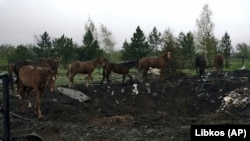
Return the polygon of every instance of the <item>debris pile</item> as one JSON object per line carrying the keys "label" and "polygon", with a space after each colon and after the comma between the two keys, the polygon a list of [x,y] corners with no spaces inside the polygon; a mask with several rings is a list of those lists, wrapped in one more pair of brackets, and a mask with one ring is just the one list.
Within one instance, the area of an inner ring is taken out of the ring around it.
{"label": "debris pile", "polygon": [[[250,102],[250,92],[247,87],[243,87],[245,88],[240,88],[232,91],[225,95],[227,96],[223,97],[222,102],[220,108],[216,111],[219,112],[223,112],[227,113],[232,112],[235,110],[239,109],[243,109],[247,107]],[[221,96],[220,98],[222,98]]]}

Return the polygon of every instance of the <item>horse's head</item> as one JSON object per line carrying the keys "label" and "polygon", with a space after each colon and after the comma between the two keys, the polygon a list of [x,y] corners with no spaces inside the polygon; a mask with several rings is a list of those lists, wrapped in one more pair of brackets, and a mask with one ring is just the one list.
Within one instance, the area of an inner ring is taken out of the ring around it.
{"label": "horse's head", "polygon": [[171,60],[171,52],[169,51],[164,54],[162,56],[168,60]]}
{"label": "horse's head", "polygon": [[51,68],[56,71],[54,72],[57,73],[57,70],[59,66],[60,60],[58,59],[52,59],[51,62]]}
{"label": "horse's head", "polygon": [[51,93],[55,91],[56,89],[56,74],[55,76],[56,72],[57,71],[49,69],[48,72],[48,85],[50,88]]}
{"label": "horse's head", "polygon": [[101,65],[104,66],[105,65],[105,61],[104,58],[99,56],[100,57],[98,57],[94,60]]}
{"label": "horse's head", "polygon": [[138,70],[139,66],[139,62],[140,63],[139,59],[138,59],[134,61],[134,65]]}
{"label": "horse's head", "polygon": [[171,52],[167,52],[167,56],[168,60],[171,60]]}

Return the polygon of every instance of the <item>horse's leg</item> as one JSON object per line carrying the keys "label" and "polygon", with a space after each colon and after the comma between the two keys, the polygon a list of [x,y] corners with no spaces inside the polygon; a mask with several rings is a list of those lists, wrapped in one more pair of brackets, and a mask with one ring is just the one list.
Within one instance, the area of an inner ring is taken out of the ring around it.
{"label": "horse's leg", "polygon": [[76,74],[75,73],[71,73],[69,77],[69,87],[72,87],[74,81],[74,77]]}
{"label": "horse's leg", "polygon": [[103,69],[103,73],[102,77],[103,75],[100,85],[102,86],[104,79],[105,81],[105,77],[106,71],[104,66]]}
{"label": "horse's leg", "polygon": [[41,103],[41,97],[42,91],[40,90],[36,90],[36,112],[38,116],[39,119],[43,117],[41,111],[40,107]]}
{"label": "horse's leg", "polygon": [[199,76],[199,67],[195,67],[196,69],[196,75]]}
{"label": "horse's leg", "polygon": [[29,90],[27,91],[28,95],[27,93],[28,101],[28,108],[31,109],[32,108],[31,97],[32,90]]}
{"label": "horse's leg", "polygon": [[22,104],[21,109],[22,114],[24,111],[24,99],[26,88],[20,81],[17,83],[17,93],[20,95],[21,99],[21,106]]}
{"label": "horse's leg", "polygon": [[161,82],[163,75],[163,68],[161,68],[160,71],[160,79],[159,79]]}
{"label": "horse's leg", "polygon": [[86,87],[88,87],[91,77],[91,74],[89,72],[88,75],[86,78],[87,78]]}
{"label": "horse's leg", "polygon": [[106,79],[108,85],[109,83],[109,79],[111,72],[112,71],[108,71],[106,74]]}
{"label": "horse's leg", "polygon": [[143,80],[146,80],[147,78],[147,73],[149,69],[149,67],[145,68],[143,70]]}
{"label": "horse's leg", "polygon": [[131,80],[132,79],[133,79],[132,75],[128,73],[127,74]]}
{"label": "horse's leg", "polygon": [[90,81],[93,88],[93,78],[91,72],[90,74]]}
{"label": "horse's leg", "polygon": [[124,86],[124,82],[126,75],[127,74],[123,74],[122,85],[123,86]]}
{"label": "horse's leg", "polygon": [[21,98],[22,103],[21,101],[22,104],[21,109],[22,114],[24,111],[24,99],[26,88],[27,87],[21,86],[22,87],[19,86],[18,92]]}
{"label": "horse's leg", "polygon": [[103,77],[100,84],[102,86],[104,79],[105,81],[105,76],[103,76]]}

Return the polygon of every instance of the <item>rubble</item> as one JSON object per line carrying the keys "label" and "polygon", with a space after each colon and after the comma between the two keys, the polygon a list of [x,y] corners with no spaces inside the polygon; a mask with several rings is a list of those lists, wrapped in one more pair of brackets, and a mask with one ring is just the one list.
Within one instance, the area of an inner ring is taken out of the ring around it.
{"label": "rubble", "polygon": [[219,112],[225,112],[227,113],[232,111],[236,109],[243,109],[247,107],[247,106],[250,102],[250,92],[247,87],[242,87],[244,88],[240,88],[232,91],[227,94],[226,95],[222,100],[222,102],[218,110],[216,111]]}

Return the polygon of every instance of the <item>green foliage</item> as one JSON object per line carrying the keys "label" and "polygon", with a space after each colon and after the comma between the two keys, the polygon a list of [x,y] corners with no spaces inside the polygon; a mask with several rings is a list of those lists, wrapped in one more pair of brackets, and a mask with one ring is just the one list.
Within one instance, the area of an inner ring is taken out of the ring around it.
{"label": "green foliage", "polygon": [[193,68],[194,66],[193,61],[195,57],[195,50],[194,41],[194,37],[191,31],[186,34],[186,36],[182,31],[179,35],[179,39],[178,39],[182,48],[182,54],[185,60],[186,63],[187,61],[188,67],[189,68]]}
{"label": "green foliage", "polygon": [[149,46],[153,52],[154,57],[155,56],[158,56],[158,50],[159,44],[160,46],[162,42],[161,33],[159,32],[158,31],[156,27],[154,27],[151,33],[150,33],[148,38]]}
{"label": "green foliage", "polygon": [[80,60],[90,60],[98,56],[101,56],[103,54],[103,50],[101,49],[100,48],[97,40],[94,39],[93,35],[89,29],[84,36],[83,41],[83,50],[81,51],[80,58],[81,56]]}
{"label": "green foliage", "polygon": [[242,65],[246,64],[245,63],[245,59],[248,58],[249,58],[250,54],[249,56],[250,49],[250,46],[249,46],[245,43],[239,43],[239,45],[238,43],[236,47],[238,51],[239,51],[238,56],[240,56],[242,60]]}
{"label": "green foliage", "polygon": [[143,32],[140,28],[139,25],[136,29],[136,31],[131,39],[131,43],[129,43],[125,40],[124,44],[123,42],[122,53],[122,59],[126,60],[137,59],[141,58],[148,55],[151,51],[151,50],[149,46],[145,36]]}
{"label": "green foliage", "polygon": [[232,48],[231,41],[230,37],[227,32],[226,32],[222,38],[220,42],[220,49],[222,49],[217,52],[222,53],[225,59],[225,64],[227,69],[229,66],[229,59],[231,55]]}
{"label": "green foliage", "polygon": [[52,43],[54,48],[54,50],[57,55],[57,58],[58,56],[61,60],[61,63],[64,68],[66,68],[68,63],[78,58],[74,58],[73,53],[74,46],[72,38],[65,37],[63,34],[60,38],[55,38]]}
{"label": "green foliage", "polygon": [[201,14],[199,19],[196,20],[196,22],[198,29],[197,35],[198,39],[198,47],[200,53],[205,55],[205,59],[208,60],[208,64],[210,67],[211,63],[212,58],[213,59],[216,49],[216,44],[217,46],[216,40],[213,33],[214,27],[214,23],[213,23],[211,18],[212,14],[212,12],[209,8],[208,4],[205,4],[203,7]]}
{"label": "green foliage", "polygon": [[52,42],[51,42],[49,34],[45,31],[41,36],[40,34],[40,38],[41,39],[37,38],[38,43],[37,44],[38,46],[34,48],[34,52],[36,53],[37,58],[46,58],[55,57],[53,56],[52,47]]}
{"label": "green foliage", "polygon": [[11,51],[9,58],[10,62],[16,62],[22,60],[27,60],[31,59],[30,60],[34,58],[34,53],[32,51],[32,47],[30,47],[22,45],[18,45],[13,51],[12,53]]}
{"label": "green foliage", "polygon": [[1,61],[7,61],[9,58],[9,56],[12,56],[15,51],[15,47],[11,45],[0,45],[0,57]]}

